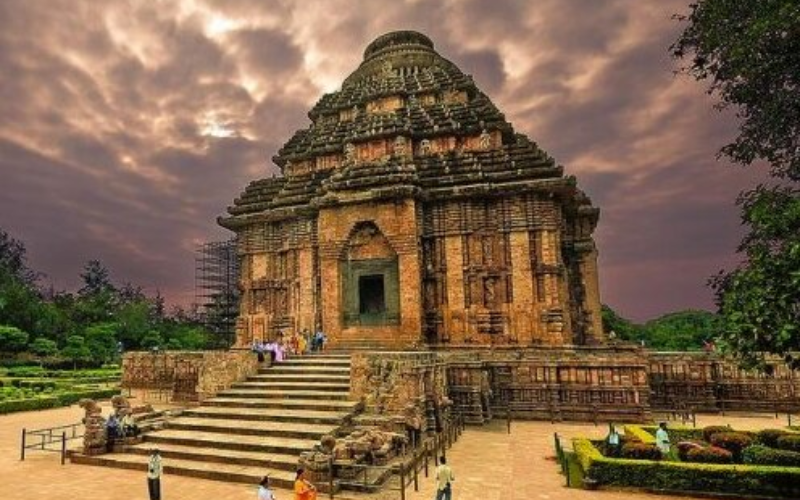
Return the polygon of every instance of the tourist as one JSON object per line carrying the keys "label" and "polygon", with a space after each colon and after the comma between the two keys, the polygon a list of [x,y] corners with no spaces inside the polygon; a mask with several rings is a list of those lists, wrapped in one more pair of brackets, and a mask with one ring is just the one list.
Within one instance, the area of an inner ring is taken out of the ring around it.
{"label": "tourist", "polygon": [[301,355],[305,354],[308,345],[307,340],[307,336],[304,331],[304,333],[299,336],[298,341],[298,354]]}
{"label": "tourist", "polygon": [[321,329],[315,333],[314,340],[314,351],[323,351],[324,345],[326,339],[325,335]]}
{"label": "tourist", "polygon": [[656,444],[659,449],[664,456],[668,455],[670,451],[670,441],[669,436],[667,430],[667,426],[666,422],[661,422],[658,429],[656,433]]}
{"label": "tourist", "polygon": [[120,438],[121,431],[119,421],[115,414],[111,414],[108,419],[106,423],[106,448],[108,452],[112,452],[114,443],[119,436]]}
{"label": "tourist", "polygon": [[121,425],[123,436],[128,437],[134,437],[138,435],[139,431],[138,427],[132,414],[129,412],[122,417]]}
{"label": "tourist", "polygon": [[276,500],[273,492],[269,487],[269,477],[265,475],[261,481],[260,480],[258,491],[258,500]]}
{"label": "tourist", "polygon": [[160,480],[163,470],[162,460],[160,455],[160,451],[157,448],[152,450],[148,465],[148,470],[147,475],[149,496],[150,500],[160,500],[161,497],[160,492]]}
{"label": "tourist", "polygon": [[299,340],[297,332],[293,332],[290,336],[289,341],[289,353],[293,355],[298,354],[299,350]]}
{"label": "tourist", "polygon": [[608,450],[608,455],[612,457],[620,457],[620,443],[621,441],[620,436],[612,422],[609,426],[609,433],[606,439]]}
{"label": "tourist", "polygon": [[285,360],[286,354],[285,347],[281,336],[274,345],[274,351],[275,355],[274,362],[281,362]]}
{"label": "tourist", "polygon": [[305,476],[305,470],[301,468],[297,470],[294,486],[295,500],[316,500],[317,496],[316,487],[307,480]]}
{"label": "tourist", "polygon": [[436,469],[434,476],[437,486],[436,500],[451,500],[452,492],[452,488],[451,484],[454,480],[454,475],[451,468],[447,465],[445,456],[440,456],[440,464]]}

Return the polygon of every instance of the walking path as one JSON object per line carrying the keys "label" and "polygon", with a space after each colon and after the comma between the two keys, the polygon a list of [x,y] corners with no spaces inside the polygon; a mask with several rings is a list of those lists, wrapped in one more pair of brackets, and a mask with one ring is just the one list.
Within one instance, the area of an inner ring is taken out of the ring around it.
{"label": "walking path", "polygon": [[[594,492],[563,488],[564,479],[553,459],[552,433],[557,432],[565,438],[565,442],[578,435],[602,436],[607,429],[602,425],[535,422],[515,422],[512,426],[512,435],[507,434],[504,421],[483,427],[469,427],[452,449],[448,451],[448,458],[455,472],[454,500],[527,500],[536,499],[559,500],[673,500],[690,498],[623,492]],[[72,407],[0,416],[0,500],[26,500],[34,498],[51,498],[101,500],[134,500],[147,498],[146,480],[143,472],[103,467],[68,464],[61,467],[57,453],[30,452],[24,463],[19,460],[20,431],[22,427],[37,428],[77,422],[82,416],[82,409]],[[163,480],[163,499],[168,500],[255,500],[257,491],[254,486],[167,475]],[[701,417],[697,426],[728,423],[739,429],[753,429],[784,426],[786,422],[767,416],[759,418]],[[419,493],[409,489],[407,500],[434,499],[434,479],[421,477]],[[291,492],[276,490],[277,500],[292,500]],[[399,500],[399,493],[395,492],[387,498]]]}

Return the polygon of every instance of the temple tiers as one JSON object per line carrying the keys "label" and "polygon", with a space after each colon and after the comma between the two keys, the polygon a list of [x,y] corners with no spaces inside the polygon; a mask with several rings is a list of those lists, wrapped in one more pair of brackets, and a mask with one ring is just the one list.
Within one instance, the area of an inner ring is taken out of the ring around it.
{"label": "temple tiers", "polygon": [[278,331],[324,330],[333,347],[407,348],[422,345],[591,345],[603,343],[595,246],[592,235],[600,213],[561,166],[524,135],[518,133],[472,79],[435,51],[431,39],[412,30],[387,33],[369,44],[360,67],[345,80],[340,90],[323,96],[309,113],[310,127],[296,132],[273,159],[283,175],[251,182],[218,223],[236,233],[241,261],[241,307],[237,330],[237,345],[246,346],[254,340],[274,337]]}

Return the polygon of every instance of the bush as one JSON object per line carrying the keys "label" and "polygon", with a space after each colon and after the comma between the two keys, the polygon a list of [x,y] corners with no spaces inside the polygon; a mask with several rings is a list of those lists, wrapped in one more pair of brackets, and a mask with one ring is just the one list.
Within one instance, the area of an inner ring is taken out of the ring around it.
{"label": "bush", "polygon": [[778,438],[776,443],[778,449],[797,452],[800,452],[800,435],[787,435]]}
{"label": "bush", "polygon": [[728,450],[714,446],[710,446],[708,447],[699,447],[687,451],[685,461],[690,462],[694,462],[714,464],[723,464],[732,463],[734,459],[734,454]]}
{"label": "bush", "polygon": [[761,444],[765,446],[773,448],[777,448],[777,442],[779,438],[791,434],[785,430],[779,429],[765,429],[758,432],[756,436],[756,441]]}
{"label": "bush", "polygon": [[656,445],[638,442],[630,442],[622,446],[621,452],[621,456],[625,458],[641,460],[660,460],[662,457],[660,450],[655,446]]}
{"label": "bush", "polygon": [[732,432],[732,428],[728,426],[723,426],[716,425],[712,426],[707,426],[703,429],[702,433],[703,435],[703,439],[707,442],[711,443],[712,438],[714,434],[719,433],[728,433]]}
{"label": "bush", "polygon": [[800,467],[800,453],[792,451],[778,450],[762,445],[753,445],[743,450],[743,460],[745,464],[768,465],[781,466]]}
{"label": "bush", "polygon": [[624,435],[627,441],[634,442],[641,442],[649,444],[655,444],[655,436],[640,426],[634,425],[625,425],[624,428]]}
{"label": "bush", "polygon": [[742,451],[753,443],[753,438],[746,434],[737,432],[720,432],[712,435],[710,441],[712,445],[725,449],[732,453],[735,460],[737,461],[741,461]]}
{"label": "bush", "polygon": [[703,444],[692,441],[682,441],[677,443],[676,447],[678,456],[681,461],[687,461],[686,456],[689,451],[694,449],[703,448],[704,446]]}

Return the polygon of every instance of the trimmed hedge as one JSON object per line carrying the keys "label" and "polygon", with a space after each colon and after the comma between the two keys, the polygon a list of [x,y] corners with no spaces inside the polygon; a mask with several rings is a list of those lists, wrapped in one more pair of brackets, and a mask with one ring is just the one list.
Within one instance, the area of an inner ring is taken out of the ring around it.
{"label": "trimmed hedge", "polygon": [[743,459],[745,464],[769,465],[795,467],[800,467],[800,453],[792,451],[774,449],[763,445],[754,445],[747,448],[743,451]]}
{"label": "trimmed hedge", "polygon": [[777,448],[781,450],[791,451],[796,452],[800,452],[800,436],[796,435],[788,435],[777,438]]}
{"label": "trimmed hedge", "polygon": [[600,485],[620,487],[637,487],[651,490],[720,493],[742,496],[767,496],[800,499],[800,469],[787,467],[752,465],[729,465],[640,460],[616,459],[604,457],[587,439],[579,438],[573,441],[573,449],[587,476],[597,481]]}
{"label": "trimmed hedge", "polygon": [[728,464],[734,462],[734,454],[730,451],[720,447],[711,446],[707,447],[701,447],[688,450],[685,455],[685,461],[688,462],[715,464]]}
{"label": "trimmed hedge", "polygon": [[4,414],[23,411],[30,411],[54,408],[71,405],[84,398],[99,399],[106,399],[118,394],[120,389],[101,389],[103,390],[66,392],[49,396],[23,399],[0,401],[0,414]]}
{"label": "trimmed hedge", "polygon": [[713,425],[711,426],[707,426],[703,428],[702,433],[703,439],[707,442],[711,443],[714,435],[718,433],[730,433],[734,430],[729,426]]}
{"label": "trimmed hedge", "polygon": [[727,450],[732,454],[735,461],[741,461],[742,451],[753,443],[753,438],[747,434],[736,432],[720,432],[712,435],[711,438],[711,444],[717,447]]}
{"label": "trimmed hedge", "polygon": [[773,448],[777,448],[777,442],[779,438],[787,435],[791,435],[791,433],[785,430],[781,429],[766,429],[759,431],[756,435],[756,441],[761,444]]}
{"label": "trimmed hedge", "polygon": [[639,441],[646,444],[651,444],[655,445],[656,441],[655,438],[654,433],[650,433],[641,426],[633,425],[625,425],[624,430],[625,436],[631,441]]}
{"label": "trimmed hedge", "polygon": [[654,444],[639,442],[629,442],[631,443],[624,444],[621,449],[621,456],[624,458],[646,460],[661,460],[661,452]]}

